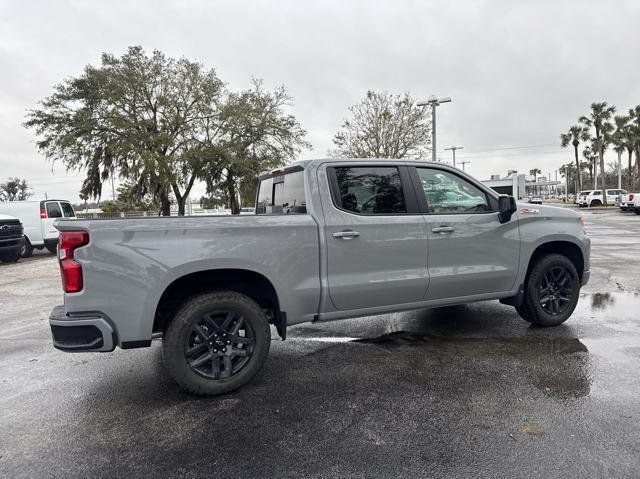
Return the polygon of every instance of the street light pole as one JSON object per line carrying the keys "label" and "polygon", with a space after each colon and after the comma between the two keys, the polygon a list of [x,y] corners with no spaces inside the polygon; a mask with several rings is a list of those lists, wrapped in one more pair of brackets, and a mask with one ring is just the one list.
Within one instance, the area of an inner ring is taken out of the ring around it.
{"label": "street light pole", "polygon": [[431,95],[427,100],[422,100],[417,102],[417,106],[430,106],[432,115],[432,161],[436,163],[436,107],[443,103],[451,102],[452,101],[450,97],[446,97],[438,98],[435,95]]}
{"label": "street light pole", "polygon": [[448,150],[452,151],[453,159],[453,166],[456,167],[456,161],[455,156],[456,150],[459,150],[464,148],[460,146],[452,146],[448,148],[445,148],[445,150],[450,151]]}
{"label": "street light pole", "polygon": [[460,164],[462,164],[463,170],[464,172],[465,170],[465,166],[468,162],[469,163],[471,162],[468,160],[464,161],[461,161]]}

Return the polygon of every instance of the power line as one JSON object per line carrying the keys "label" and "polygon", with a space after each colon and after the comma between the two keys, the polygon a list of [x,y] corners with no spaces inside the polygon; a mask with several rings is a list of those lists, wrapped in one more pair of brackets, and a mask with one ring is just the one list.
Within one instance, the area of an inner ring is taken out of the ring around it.
{"label": "power line", "polygon": [[551,143],[549,144],[528,145],[522,146],[511,146],[491,148],[467,148],[466,151],[477,152],[487,152],[504,150],[523,149],[527,149],[549,147],[555,146],[561,148],[559,144],[555,143]]}
{"label": "power line", "polygon": [[510,154],[490,155],[469,155],[471,156],[464,155],[460,155],[460,159],[491,159],[493,158],[498,159],[502,158],[525,157],[532,157],[548,155],[562,155],[563,152],[559,151],[549,151],[547,152],[526,152]]}

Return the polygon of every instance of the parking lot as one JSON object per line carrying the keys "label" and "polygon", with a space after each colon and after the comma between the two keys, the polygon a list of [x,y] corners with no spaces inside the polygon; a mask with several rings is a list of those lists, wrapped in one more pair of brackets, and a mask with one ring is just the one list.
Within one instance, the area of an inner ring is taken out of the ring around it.
{"label": "parking lot", "polygon": [[639,477],[640,465],[640,216],[611,210],[584,211],[587,229],[592,239],[592,276],[571,319],[559,327],[540,330],[521,320],[512,308],[493,302],[292,327],[285,343],[274,338],[269,359],[256,379],[237,392],[221,397],[204,399],[184,393],[166,376],[161,360],[161,339],[150,348],[101,354],[65,354],[52,348],[47,320],[50,309],[62,301],[58,266],[53,255],[40,254],[16,264],[0,264],[0,475],[4,477],[432,477]]}

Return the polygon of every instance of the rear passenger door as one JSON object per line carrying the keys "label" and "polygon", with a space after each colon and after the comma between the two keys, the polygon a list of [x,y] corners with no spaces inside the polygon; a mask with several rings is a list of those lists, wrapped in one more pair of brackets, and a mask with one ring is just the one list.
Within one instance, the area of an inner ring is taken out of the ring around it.
{"label": "rear passenger door", "polygon": [[319,170],[320,184],[329,190],[320,192],[325,223],[325,237],[329,296],[337,310],[353,310],[422,301],[428,285],[427,260],[427,238],[424,220],[418,209],[407,167],[384,163],[368,164],[343,162],[339,164],[322,165]]}
{"label": "rear passenger door", "polygon": [[429,243],[429,256],[428,267],[430,282],[425,300],[432,300],[510,291],[514,285],[518,269],[520,250],[519,231],[516,216],[510,221],[503,224],[498,219],[497,200],[469,179],[453,170],[435,167],[418,167],[410,169],[418,195],[418,201],[425,218]]}

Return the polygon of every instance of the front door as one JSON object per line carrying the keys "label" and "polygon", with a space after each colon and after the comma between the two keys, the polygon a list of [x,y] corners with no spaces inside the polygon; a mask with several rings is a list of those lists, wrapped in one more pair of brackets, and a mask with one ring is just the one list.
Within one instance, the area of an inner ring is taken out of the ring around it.
{"label": "front door", "polygon": [[344,165],[321,168],[318,173],[328,188],[327,194],[321,194],[326,227],[327,268],[329,295],[335,307],[342,311],[422,301],[428,284],[427,261],[427,239],[424,218],[419,212],[407,168],[390,164],[364,165],[360,163],[350,164],[345,161]]}
{"label": "front door", "polygon": [[429,245],[429,257],[428,266],[430,282],[425,299],[431,300],[509,291],[513,288],[518,269],[520,246],[518,225],[516,219],[503,224],[498,221],[497,200],[464,176],[448,169],[433,167],[417,167],[415,177],[419,185],[416,189],[423,192],[427,210],[425,216]]}

